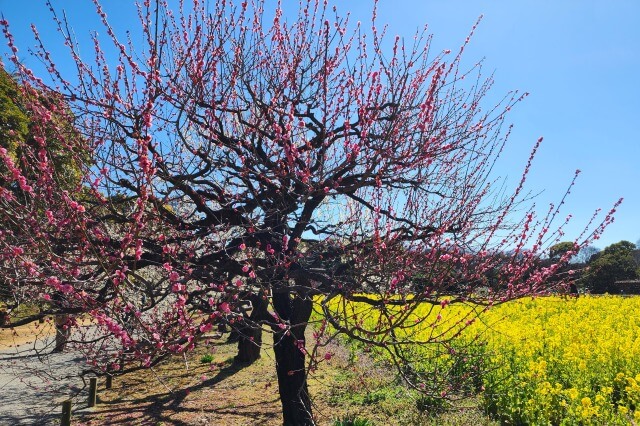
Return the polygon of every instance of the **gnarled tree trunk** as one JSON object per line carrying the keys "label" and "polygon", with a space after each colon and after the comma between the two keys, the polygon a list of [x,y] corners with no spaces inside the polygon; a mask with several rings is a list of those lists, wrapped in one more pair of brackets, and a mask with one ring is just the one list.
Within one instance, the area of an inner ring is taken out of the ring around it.
{"label": "gnarled tree trunk", "polygon": [[305,426],[314,424],[312,415],[311,404],[308,391],[304,349],[305,341],[304,335],[307,323],[312,311],[312,302],[310,298],[303,298],[297,295],[291,297],[288,292],[273,294],[273,304],[276,312],[282,321],[290,326],[285,328],[275,327],[274,348],[279,389],[283,413],[283,425],[288,426]]}
{"label": "gnarled tree trunk", "polygon": [[238,344],[238,353],[234,359],[235,362],[242,363],[252,363],[259,359],[262,343],[262,330],[258,322],[267,318],[268,314],[268,302],[259,295],[252,295],[247,298],[251,303],[252,310],[245,323],[231,333],[236,332]]}

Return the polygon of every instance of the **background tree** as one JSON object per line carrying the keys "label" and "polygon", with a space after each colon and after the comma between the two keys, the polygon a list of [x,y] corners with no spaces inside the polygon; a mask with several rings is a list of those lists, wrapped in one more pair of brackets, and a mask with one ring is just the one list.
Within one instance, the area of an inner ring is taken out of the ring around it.
{"label": "background tree", "polygon": [[[23,152],[27,146],[41,157],[51,161],[53,166],[52,177],[60,187],[66,190],[75,190],[81,179],[81,170],[75,159],[82,158],[85,164],[88,160],[86,154],[74,151],[78,147],[65,145],[64,141],[80,137],[73,125],[74,119],[69,119],[70,109],[61,99],[55,99],[59,95],[50,90],[44,89],[39,91],[31,87],[22,85],[0,65],[0,147],[4,148],[16,166],[20,168],[23,161]],[[44,123],[32,119],[35,112],[29,109],[37,106],[46,109],[41,113],[49,115],[49,121]],[[8,187],[9,183],[5,181],[0,181],[0,186]],[[42,144],[45,137],[48,143]]]}
{"label": "background tree", "polygon": [[[28,131],[28,119],[25,113],[16,104],[14,100],[18,95],[16,84],[10,76],[2,68],[0,71],[0,146],[13,154],[15,158],[15,151],[18,145],[18,141],[26,139]],[[2,280],[0,280],[0,301],[7,300],[10,296],[10,292],[7,284]],[[4,322],[5,312],[0,306],[0,322]]]}
{"label": "background tree", "polygon": [[589,246],[581,247],[579,251],[574,260],[578,263],[587,263],[590,261],[591,257],[595,255],[601,251],[600,249],[592,245],[587,245]]}
{"label": "background tree", "polygon": [[566,241],[565,242],[561,242],[554,245],[550,247],[549,252],[549,256],[550,260],[555,261],[559,260],[570,251],[578,251],[578,248],[574,242]]}
{"label": "background tree", "polygon": [[[29,227],[38,237],[27,238],[18,229],[1,242],[2,271],[35,298],[46,299],[57,290],[92,316],[103,334],[85,349],[92,362],[105,368],[150,366],[166,356],[192,349],[209,329],[224,323],[245,335],[244,344],[258,344],[262,331],[272,332],[284,424],[313,424],[306,372],[318,362],[316,349],[336,331],[388,352],[409,384],[433,395],[448,395],[456,391],[439,373],[412,369],[415,344],[448,345],[451,336],[416,338],[409,325],[422,326],[426,318],[415,318],[416,309],[425,303],[445,309],[449,303],[476,302],[475,316],[492,304],[546,291],[546,281],[571,257],[569,252],[550,265],[542,266],[537,257],[562,234],[558,207],[538,216],[526,203],[525,182],[538,140],[518,186],[508,195],[491,171],[509,135],[503,125],[508,111],[524,96],[514,92],[496,105],[481,104],[493,81],[480,76],[480,63],[468,70],[459,68],[464,47],[431,55],[429,35],[421,29],[409,44],[398,37],[387,41],[374,19],[370,33],[332,12],[320,1],[303,1],[296,16],[287,18],[280,7],[267,10],[264,2],[234,4],[217,2],[210,11],[200,2],[170,13],[164,1],[139,8],[145,47],[123,44],[98,6],[115,57],[109,58],[98,39],[93,65],[81,58],[64,22],[59,23],[78,71],[79,81],[65,79],[43,46],[37,54],[47,65],[64,100],[69,102],[95,166],[83,169],[83,183],[92,188],[93,198],[82,201],[65,195],[54,180],[46,177],[33,184],[25,199],[0,197],[1,220],[17,214],[31,217]],[[374,326],[364,326],[361,312],[334,308],[336,301],[361,303],[380,320]],[[324,316],[312,342],[305,340],[314,302]],[[598,236],[611,220],[611,213],[583,235]],[[23,78],[38,87],[41,83],[12,56]],[[50,170],[50,161],[26,163],[33,170]],[[4,178],[19,181],[38,174],[18,173]],[[469,316],[453,326],[459,332],[474,319]],[[412,276],[423,280],[421,292],[413,291]],[[45,211],[31,209],[31,199],[50,207]],[[51,249],[64,240],[64,258]],[[244,313],[248,300],[255,307],[250,317]],[[2,158],[12,171],[11,158],[4,151]],[[488,286],[488,271],[496,285]]]}
{"label": "background tree", "polygon": [[589,270],[584,279],[584,283],[585,287],[595,294],[610,293],[614,294],[620,291],[614,284],[616,281],[630,279],[634,279],[638,278],[638,266],[633,258],[634,244],[627,241],[621,241],[607,247],[601,252],[593,256],[588,264]]}
{"label": "background tree", "polygon": [[0,68],[0,146],[12,153],[15,159],[15,153],[20,141],[24,141],[27,137],[28,133],[29,120],[24,110],[17,101],[20,96],[18,85],[8,73],[2,68]]}
{"label": "background tree", "polygon": [[[542,265],[550,265],[559,261],[563,258],[570,257],[572,258],[570,262],[561,266],[556,272],[555,276],[550,278],[547,283],[551,288],[577,295],[578,291],[577,282],[582,275],[584,265],[578,262],[577,256],[582,249],[574,242],[568,241],[564,241],[550,246],[548,259],[541,260]],[[565,288],[558,288],[557,281],[562,281],[568,284]]]}
{"label": "background tree", "polygon": [[[77,139],[81,137],[75,130],[68,106],[54,92],[44,89],[36,90],[31,86],[21,84],[0,65],[0,150],[6,161],[0,161],[0,191],[5,197],[15,197],[27,203],[26,194],[33,190],[32,185],[26,182],[38,182],[41,171],[30,167],[29,163],[39,161],[50,166],[46,171],[56,186],[57,191],[75,192],[80,190],[81,166],[77,161],[88,162],[86,155],[80,154],[64,141]],[[0,281],[0,305],[1,316],[5,318],[4,312],[10,312],[19,307],[21,303],[26,302],[32,305],[29,309],[38,308],[36,299],[31,299],[29,294],[23,294],[20,286],[10,285],[5,276]],[[2,222],[3,228],[0,235],[5,236],[14,231],[28,238],[30,229],[27,221],[21,216],[5,216]],[[66,304],[62,295],[56,294],[58,302],[41,305],[41,316],[56,313],[56,305],[62,306]],[[31,198],[31,210],[45,209],[46,205]],[[43,115],[47,120],[33,119]],[[62,321],[58,321],[62,327]]]}

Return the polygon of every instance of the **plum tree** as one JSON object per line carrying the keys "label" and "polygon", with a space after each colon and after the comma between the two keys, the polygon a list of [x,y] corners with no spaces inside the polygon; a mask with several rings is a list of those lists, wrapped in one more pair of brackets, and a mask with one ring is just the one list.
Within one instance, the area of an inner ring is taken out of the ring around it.
{"label": "plum tree", "polygon": [[[571,258],[571,250],[545,267],[535,260],[551,245],[559,242],[566,219],[560,217],[559,203],[540,216],[529,203],[524,183],[540,140],[536,142],[519,184],[509,192],[492,171],[510,132],[505,123],[507,112],[527,94],[512,92],[496,104],[483,105],[493,80],[482,78],[480,63],[463,70],[460,62],[467,43],[456,52],[432,53],[426,27],[409,40],[385,37],[374,12],[370,31],[353,23],[320,0],[303,0],[294,15],[262,1],[246,2],[193,2],[174,11],[162,0],[138,6],[144,45],[125,42],[95,2],[108,38],[96,41],[93,59],[82,58],[66,24],[54,14],[77,69],[78,79],[64,77],[38,35],[36,52],[54,79],[49,88],[70,105],[81,140],[68,140],[70,152],[89,152],[93,166],[83,168],[82,184],[92,196],[82,200],[50,179],[51,159],[28,155],[23,163],[38,173],[26,174],[16,169],[6,151],[0,151],[8,179],[28,186],[24,200],[0,191],[0,218],[21,217],[29,226],[5,231],[0,246],[0,271],[27,297],[47,301],[55,291],[65,296],[68,312],[86,312],[103,332],[86,345],[88,357],[98,366],[112,369],[150,366],[169,355],[192,349],[209,329],[224,325],[241,333],[240,360],[250,361],[259,356],[262,332],[272,333],[284,424],[301,425],[314,423],[306,379],[329,332],[341,333],[387,351],[397,361],[406,380],[417,389],[443,396],[454,391],[437,380],[438,374],[410,369],[412,344],[446,345],[449,337],[416,338],[406,321],[421,304],[446,307],[447,303],[474,302],[483,309],[494,304],[548,290],[544,282]],[[357,315],[330,307],[335,300],[361,302],[382,319],[368,328]],[[615,206],[602,221],[591,221],[577,247],[585,246],[610,223]],[[15,54],[10,57],[27,83],[44,90],[45,83],[20,64]],[[305,334],[315,305],[323,317],[311,342]],[[48,120],[34,99],[34,120]],[[2,23],[10,48],[15,49],[6,21]],[[474,318],[466,318],[457,325],[463,329]],[[48,208],[32,209],[33,199]]]}

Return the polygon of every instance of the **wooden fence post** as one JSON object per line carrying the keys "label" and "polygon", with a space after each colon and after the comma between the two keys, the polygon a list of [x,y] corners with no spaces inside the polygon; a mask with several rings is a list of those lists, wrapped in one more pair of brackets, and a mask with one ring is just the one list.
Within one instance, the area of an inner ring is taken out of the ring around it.
{"label": "wooden fence post", "polygon": [[96,405],[97,393],[97,377],[92,377],[88,380],[90,380],[89,393],[88,403],[88,407],[93,407]]}
{"label": "wooden fence post", "polygon": [[62,406],[62,415],[60,425],[63,426],[70,426],[71,424],[71,418],[72,400],[71,399],[63,401]]}
{"label": "wooden fence post", "polygon": [[111,374],[107,374],[106,377],[106,383],[105,388],[107,389],[111,389],[112,387],[112,383],[113,377]]}

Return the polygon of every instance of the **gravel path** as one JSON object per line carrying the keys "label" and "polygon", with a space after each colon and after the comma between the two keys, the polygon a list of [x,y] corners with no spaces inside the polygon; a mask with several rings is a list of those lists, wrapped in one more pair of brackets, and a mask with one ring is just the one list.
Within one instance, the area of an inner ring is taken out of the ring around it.
{"label": "gravel path", "polygon": [[80,373],[86,368],[85,359],[70,348],[62,353],[50,353],[54,345],[53,337],[48,337],[29,344],[24,344],[9,350],[0,350],[0,426],[25,425],[60,425],[61,402],[73,397],[73,412],[85,408],[88,394],[88,378],[86,378],[86,386]]}

